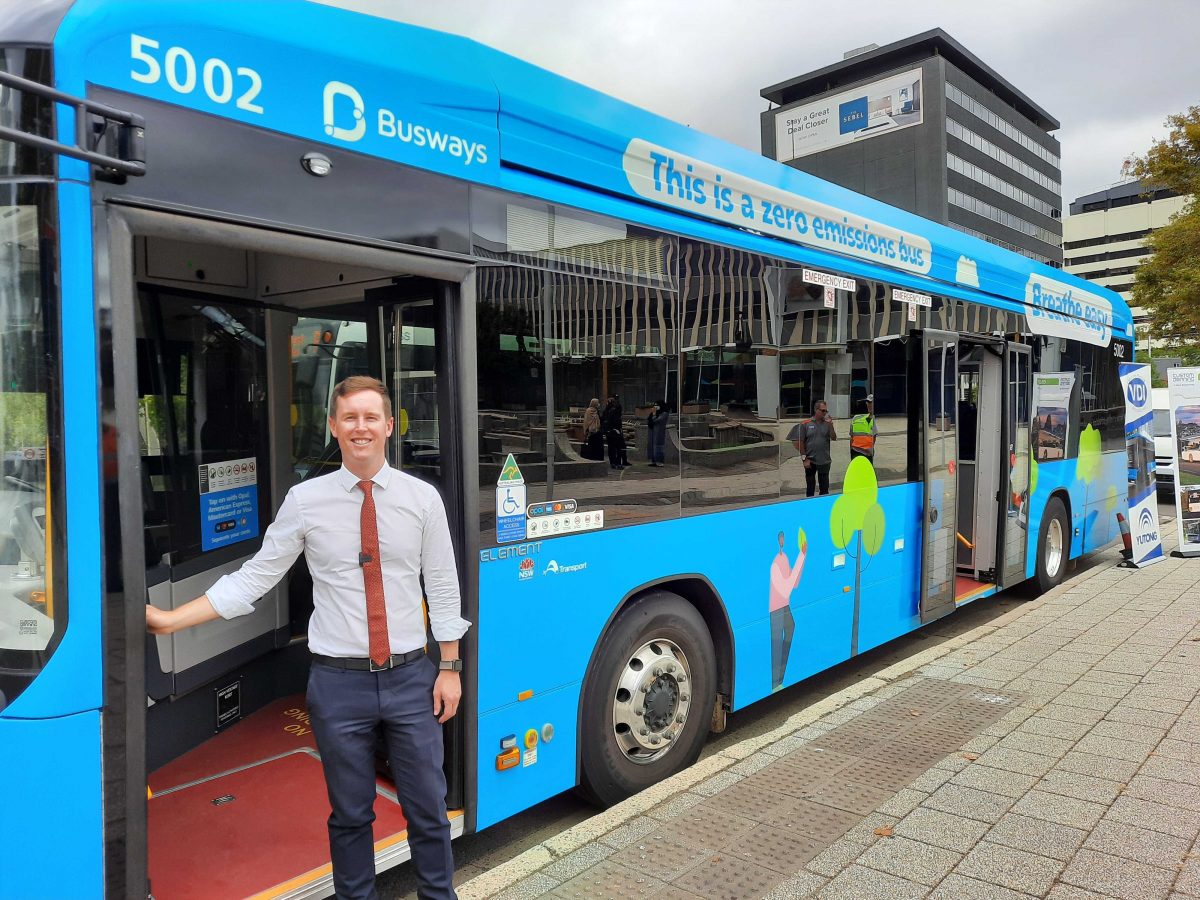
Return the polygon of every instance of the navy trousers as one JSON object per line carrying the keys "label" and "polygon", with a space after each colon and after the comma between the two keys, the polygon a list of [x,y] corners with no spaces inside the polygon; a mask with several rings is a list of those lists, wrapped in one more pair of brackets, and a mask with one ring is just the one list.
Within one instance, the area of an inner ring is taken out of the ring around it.
{"label": "navy trousers", "polygon": [[449,821],[445,809],[446,784],[443,768],[442,729],[433,714],[432,689],[438,672],[430,659],[424,656],[411,663],[381,672],[340,669],[314,662],[310,670],[307,701],[327,785],[331,809],[328,827],[336,897],[348,900],[376,900],[373,840],[374,804],[376,793],[375,758],[376,734],[382,728],[401,805],[408,822],[408,838],[421,900],[455,900]]}

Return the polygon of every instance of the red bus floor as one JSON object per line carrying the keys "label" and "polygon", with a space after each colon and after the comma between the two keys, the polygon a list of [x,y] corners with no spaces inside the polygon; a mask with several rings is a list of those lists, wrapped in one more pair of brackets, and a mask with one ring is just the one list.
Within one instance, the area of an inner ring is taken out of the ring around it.
{"label": "red bus floor", "polygon": [[[153,795],[148,802],[148,850],[152,892],[160,900],[221,897],[278,896],[329,874],[329,857],[326,821],[329,809],[322,769],[300,694],[277,701],[153,773],[148,780]],[[380,779],[376,803],[375,839],[377,852],[405,840],[407,823],[388,783]]]}

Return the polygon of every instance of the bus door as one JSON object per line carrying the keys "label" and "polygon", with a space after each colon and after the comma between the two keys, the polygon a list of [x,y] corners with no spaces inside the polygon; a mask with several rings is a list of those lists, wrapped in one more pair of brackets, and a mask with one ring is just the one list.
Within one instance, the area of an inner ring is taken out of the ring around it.
{"label": "bus door", "polygon": [[[426,279],[402,279],[394,286],[367,291],[367,301],[378,310],[370,321],[378,323],[382,368],[380,377],[389,386],[395,422],[388,455],[392,465],[437,487],[445,504],[462,585],[467,551],[464,540],[462,460],[464,430],[454,424],[461,421],[453,354],[458,286]],[[466,717],[460,713],[445,726],[448,808],[463,807],[465,732],[463,726]],[[430,632],[427,645],[435,655],[438,645]]]}
{"label": "bus door", "polygon": [[961,582],[957,594],[959,598],[974,596],[984,585],[997,582],[999,507],[1005,475],[1002,429],[995,427],[1002,419],[1004,364],[1004,341],[986,336],[962,336],[959,341],[956,411],[958,446],[957,560],[959,572],[971,583]]}
{"label": "bus door", "polygon": [[923,412],[922,416],[925,451],[923,457],[924,505],[922,589],[920,600],[921,622],[932,621],[954,610],[955,604],[958,444],[956,404],[958,337],[951,333],[927,330],[922,335]]}
{"label": "bus door", "polygon": [[[257,550],[272,511],[270,487],[270,448],[264,423],[268,420],[266,324],[263,309],[239,302],[232,286],[229,295],[195,292],[146,280],[138,284],[136,308],[137,395],[147,587],[150,603],[173,608],[204,592],[217,577],[238,567]],[[185,693],[276,646],[276,632],[287,627],[287,599],[278,587],[264,597],[249,616],[147,640],[147,692],[155,701]],[[153,267],[166,246],[150,242],[146,251]],[[222,278],[218,266],[209,268],[211,281]]]}
{"label": "bus door", "polygon": [[1028,507],[1031,491],[1031,354],[1029,346],[1009,343],[1006,348],[1003,399],[1003,421],[1002,438],[1004,454],[1000,498],[999,544],[1001,557],[997,564],[998,584],[1003,588],[1025,581],[1029,512]]}

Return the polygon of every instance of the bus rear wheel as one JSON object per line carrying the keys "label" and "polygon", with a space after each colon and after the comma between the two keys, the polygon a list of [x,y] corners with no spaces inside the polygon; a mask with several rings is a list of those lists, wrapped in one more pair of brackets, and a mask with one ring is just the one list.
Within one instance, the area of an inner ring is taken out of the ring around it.
{"label": "bus rear wheel", "polygon": [[1039,534],[1035,580],[1039,593],[1044,593],[1056,586],[1062,581],[1065,574],[1070,553],[1070,534],[1066,510],[1061,498],[1054,496],[1049,499],[1043,512]]}
{"label": "bus rear wheel", "polygon": [[692,764],[698,757],[706,737],[715,699],[716,665],[713,644],[703,618],[690,603],[670,592],[656,591],[641,598],[619,616],[602,639],[584,688],[581,730],[582,793],[601,806],[609,806],[652,785]]}

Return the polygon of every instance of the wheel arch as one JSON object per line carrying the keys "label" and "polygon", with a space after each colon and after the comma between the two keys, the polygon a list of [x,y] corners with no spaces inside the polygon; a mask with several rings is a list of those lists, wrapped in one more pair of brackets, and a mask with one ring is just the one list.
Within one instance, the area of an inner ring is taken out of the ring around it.
{"label": "wheel arch", "polygon": [[1072,501],[1068,490],[1065,486],[1056,488],[1052,491],[1047,499],[1048,504],[1050,499],[1057,498],[1063,503],[1066,517],[1066,537],[1069,542],[1066,559],[1071,559],[1077,549],[1076,544],[1081,547],[1083,543],[1074,541],[1074,529],[1072,515]]}
{"label": "wheel arch", "polygon": [[[698,573],[682,573],[668,576],[643,583],[630,590],[614,608],[597,636],[582,679],[577,706],[576,734],[583,734],[585,688],[597,663],[598,653],[604,637],[623,613],[643,598],[656,591],[667,591],[677,595],[693,606],[703,619],[713,643],[717,670],[716,691],[729,697],[732,702],[735,664],[732,628],[726,607],[716,588],[706,576]],[[576,781],[582,777],[581,742],[576,742]]]}

